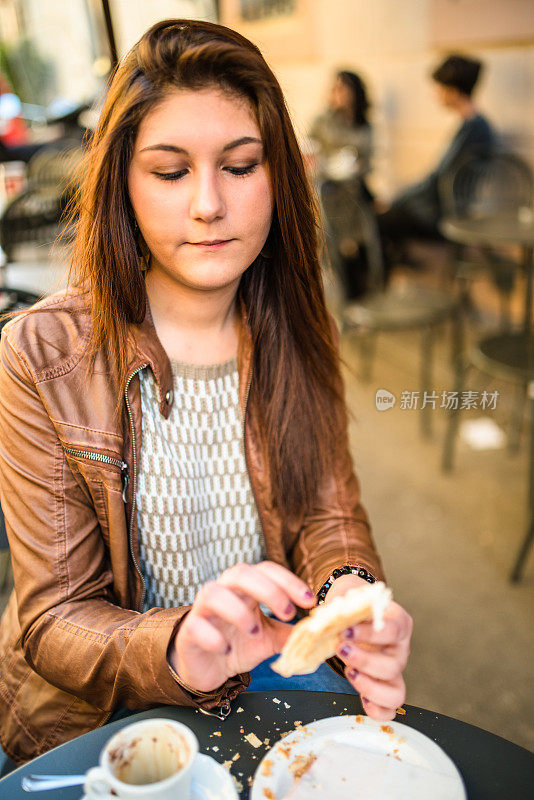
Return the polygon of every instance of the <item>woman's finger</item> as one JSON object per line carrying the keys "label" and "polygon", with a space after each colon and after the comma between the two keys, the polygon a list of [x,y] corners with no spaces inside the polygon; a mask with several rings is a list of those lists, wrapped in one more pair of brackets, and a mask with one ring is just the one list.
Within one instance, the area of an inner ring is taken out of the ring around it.
{"label": "woman's finger", "polygon": [[374,630],[372,622],[363,622],[352,628],[352,637],[345,631],[345,638],[353,638],[357,641],[373,644],[386,645],[402,641],[410,638],[413,626],[412,618],[399,606],[395,603],[391,603],[385,618],[383,628],[379,630]]}
{"label": "woman's finger", "polygon": [[383,649],[363,649],[356,644],[345,640],[338,649],[337,653],[346,665],[377,679],[385,681],[393,680],[399,676],[407,664],[409,649],[406,643],[402,643],[393,647]]}
{"label": "woman's finger", "polygon": [[245,602],[237,596],[235,592],[217,582],[211,582],[204,585],[197,595],[189,616],[209,617],[212,625],[218,619],[237,628],[243,633],[255,636],[260,630],[255,612],[249,608]]}
{"label": "woman's finger", "polygon": [[369,699],[365,697],[361,697],[362,705],[367,716],[378,721],[392,721],[396,715],[396,708],[390,708],[381,706],[373,702]]}
{"label": "woman's finger", "polygon": [[304,608],[310,608],[316,605],[317,599],[306,583],[292,572],[284,567],[271,561],[263,561],[258,564],[256,568],[267,575],[282,588],[286,591],[294,603],[298,606]]}
{"label": "woman's finger", "polygon": [[384,709],[389,709],[394,710],[399,707],[404,703],[406,695],[405,683],[402,676],[390,682],[380,681],[361,673],[356,674],[351,668],[346,669],[346,676],[354,687],[360,694],[362,698],[367,698],[371,703]]}
{"label": "woman's finger", "polygon": [[[314,604],[315,599],[306,585],[298,579],[290,583],[287,578],[288,571],[278,565],[271,565],[277,569],[266,568],[261,565],[252,566],[244,564],[240,564],[224,572],[217,582],[252,598],[257,602],[266,604],[278,618],[288,620],[293,618],[296,612],[296,605]],[[311,601],[306,593],[311,594]]]}
{"label": "woman's finger", "polygon": [[225,571],[218,580],[217,583],[237,592],[245,603],[249,597],[253,599],[255,603],[265,603],[278,618],[288,620],[293,618],[296,612],[296,608],[286,591],[280,589],[279,585],[272,580],[268,576],[251,566],[242,564]]}
{"label": "woman's finger", "polygon": [[199,616],[189,614],[180,629],[181,647],[193,645],[202,650],[216,654],[223,654],[227,655],[229,651],[229,643],[218,628],[208,620]]}

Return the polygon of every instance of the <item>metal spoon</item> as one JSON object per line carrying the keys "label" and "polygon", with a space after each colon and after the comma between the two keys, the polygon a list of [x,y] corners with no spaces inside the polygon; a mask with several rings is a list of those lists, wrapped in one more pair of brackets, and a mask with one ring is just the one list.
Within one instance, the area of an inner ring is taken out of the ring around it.
{"label": "metal spoon", "polygon": [[21,783],[22,789],[29,792],[36,791],[40,791],[56,789],[71,786],[80,785],[84,783],[86,779],[86,775],[45,775],[31,775],[23,777]]}

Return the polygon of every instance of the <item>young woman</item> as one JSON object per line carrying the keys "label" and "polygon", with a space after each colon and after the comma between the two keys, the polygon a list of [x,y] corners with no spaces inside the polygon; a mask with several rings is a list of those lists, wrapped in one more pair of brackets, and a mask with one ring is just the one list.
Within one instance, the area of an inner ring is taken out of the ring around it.
{"label": "young woman", "polygon": [[352,221],[347,230],[343,230],[344,207],[354,194],[359,202],[372,203],[373,197],[367,185],[366,179],[371,167],[372,143],[372,131],[368,118],[369,103],[365,86],[360,76],[353,72],[344,70],[337,73],[331,89],[328,108],[314,120],[309,135],[316,149],[317,178],[323,203],[323,212],[333,234],[333,239],[328,243],[332,261],[338,270],[347,300],[357,299],[369,289],[368,261],[364,246],[354,238]]}
{"label": "young woman", "polygon": [[[0,377],[0,486],[13,559],[15,590],[0,627],[0,732],[2,747],[18,763],[105,722],[118,708],[141,709],[160,704],[191,705],[226,715],[235,696],[249,685],[249,673],[282,648],[297,608],[310,609],[319,595],[328,601],[367,580],[383,577],[348,454],[339,362],[322,293],[313,204],[300,155],[278,83],[255,46],[233,31],[208,23],[172,20],[153,26],[121,63],[113,79],[87,159],[77,208],[79,216],[73,263],[75,288],[47,299],[5,327],[2,339]],[[368,715],[391,719],[405,692],[401,673],[407,659],[411,620],[405,611],[392,602],[384,630],[377,635],[366,625],[348,634],[335,665],[348,687],[361,692]],[[376,643],[373,651],[355,646],[355,641]]]}
{"label": "young woman", "polygon": [[[310,132],[310,137],[318,148],[319,169],[324,179],[333,178],[332,170],[336,172],[335,160],[341,150],[352,151],[354,159],[352,168],[355,176],[361,183],[365,198],[371,200],[371,195],[365,183],[365,177],[370,170],[370,161],[372,153],[372,131],[368,117],[369,103],[365,86],[360,76],[352,71],[342,70],[336,74],[331,90],[327,109],[314,120]],[[351,168],[347,165],[347,171]]]}

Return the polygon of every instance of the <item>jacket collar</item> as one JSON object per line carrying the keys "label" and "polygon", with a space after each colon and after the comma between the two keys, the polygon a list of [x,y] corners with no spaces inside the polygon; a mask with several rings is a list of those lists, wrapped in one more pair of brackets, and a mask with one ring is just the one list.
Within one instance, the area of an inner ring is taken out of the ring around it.
{"label": "jacket collar", "polygon": [[[147,300],[144,320],[141,324],[132,326],[133,340],[134,345],[128,372],[129,377],[137,369],[144,364],[148,364],[151,368],[157,384],[159,395],[159,409],[164,418],[168,418],[173,402],[173,375],[169,358],[160,341],[155,328],[148,301]],[[239,300],[239,309],[241,320],[239,336],[238,351],[239,400],[242,412],[244,412],[252,369],[252,339],[243,302]]]}

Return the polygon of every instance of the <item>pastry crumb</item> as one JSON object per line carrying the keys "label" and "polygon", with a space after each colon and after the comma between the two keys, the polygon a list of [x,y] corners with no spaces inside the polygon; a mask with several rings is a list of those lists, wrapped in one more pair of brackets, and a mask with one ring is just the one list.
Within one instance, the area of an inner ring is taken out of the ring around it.
{"label": "pastry crumb", "polygon": [[270,759],[266,759],[263,764],[262,768],[261,769],[261,773],[263,776],[268,777],[272,775],[272,769],[273,763]]}
{"label": "pastry crumb", "polygon": [[296,781],[298,779],[307,772],[316,759],[316,754],[310,753],[307,755],[297,755],[294,760],[290,763],[289,768]]}
{"label": "pastry crumb", "polygon": [[245,710],[241,707],[239,707],[236,709],[236,713],[241,713]]}
{"label": "pastry crumb", "polygon": [[274,697],[273,699],[273,703],[280,704],[281,701],[278,698]]}
{"label": "pastry crumb", "polygon": [[248,733],[244,737],[252,746],[256,748],[260,747],[262,743],[260,739],[258,738],[256,734],[252,733]]}

